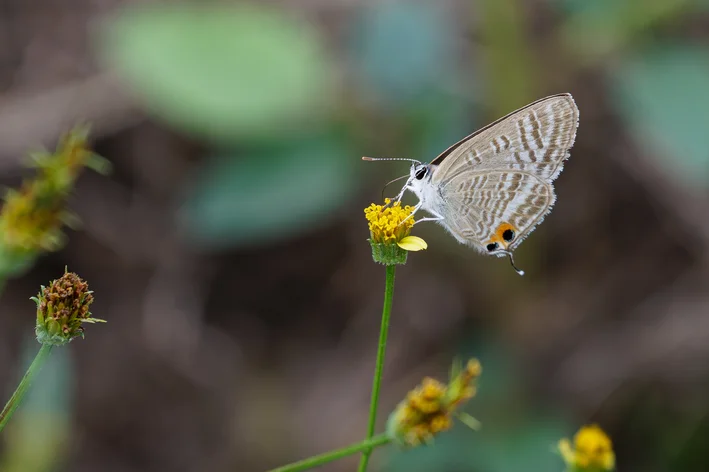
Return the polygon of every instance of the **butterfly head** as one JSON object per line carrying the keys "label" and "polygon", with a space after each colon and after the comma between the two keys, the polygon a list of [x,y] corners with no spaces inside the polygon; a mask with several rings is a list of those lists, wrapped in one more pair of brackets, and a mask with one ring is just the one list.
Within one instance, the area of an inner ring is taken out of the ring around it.
{"label": "butterfly head", "polygon": [[431,186],[425,186],[431,181],[432,173],[437,166],[430,164],[426,164],[414,159],[406,158],[384,158],[362,157],[362,160],[369,161],[394,160],[402,160],[411,162],[410,175],[400,177],[389,182],[388,185],[400,179],[407,178],[405,185],[397,199],[399,200],[406,189],[412,190],[421,200],[425,199],[425,189],[431,189]]}
{"label": "butterfly head", "polygon": [[407,185],[422,201],[425,197],[425,188],[432,188],[426,185],[430,183],[434,168],[431,164],[428,164],[417,162],[411,164],[410,174]]}

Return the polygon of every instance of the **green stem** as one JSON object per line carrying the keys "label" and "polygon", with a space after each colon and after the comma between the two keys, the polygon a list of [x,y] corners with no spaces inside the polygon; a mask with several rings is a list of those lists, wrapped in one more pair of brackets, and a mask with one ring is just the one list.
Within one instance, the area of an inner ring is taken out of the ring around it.
{"label": "green stem", "polygon": [[43,344],[15,391],[0,414],[0,432],[2,431],[11,417],[22,401],[34,377],[41,369],[51,352],[53,346],[48,344]]}
{"label": "green stem", "polygon": [[[372,438],[374,434],[383,367],[387,340],[390,316],[392,307],[396,265],[386,265],[386,274],[385,291],[381,323],[379,342],[372,391],[367,434],[366,439]],[[358,472],[365,472],[367,467],[372,448],[364,449],[358,468]]]}
{"label": "green stem", "polygon": [[364,441],[336,450],[286,465],[269,471],[270,472],[297,472],[302,471],[322,465],[329,462],[367,450],[371,450],[374,448],[388,444],[392,440],[384,434],[381,434]]}

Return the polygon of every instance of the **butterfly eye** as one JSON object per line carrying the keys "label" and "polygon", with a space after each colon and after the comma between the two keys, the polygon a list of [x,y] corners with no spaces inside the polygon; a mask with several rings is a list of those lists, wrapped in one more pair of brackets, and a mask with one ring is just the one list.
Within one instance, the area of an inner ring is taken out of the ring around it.
{"label": "butterfly eye", "polygon": [[510,229],[506,229],[503,233],[502,235],[503,239],[507,242],[509,242],[513,240],[515,236],[515,232],[514,231]]}
{"label": "butterfly eye", "polygon": [[494,250],[498,249],[499,245],[496,241],[495,243],[491,243],[486,246],[486,248],[489,252],[496,251]]}
{"label": "butterfly eye", "polygon": [[415,174],[415,178],[418,180],[422,180],[426,174],[427,172],[427,168],[426,166],[422,166],[417,170]]}

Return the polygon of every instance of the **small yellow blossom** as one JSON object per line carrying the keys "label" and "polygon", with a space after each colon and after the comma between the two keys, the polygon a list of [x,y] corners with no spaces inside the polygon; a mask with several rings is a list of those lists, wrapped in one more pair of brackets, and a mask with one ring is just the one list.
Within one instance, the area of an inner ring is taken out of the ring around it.
{"label": "small yellow blossom", "polygon": [[[421,384],[413,390],[409,392],[405,400],[401,402],[389,418],[387,429],[389,436],[403,446],[413,447],[430,442],[435,435],[451,428],[453,424],[453,417],[457,410],[464,402],[473,397],[476,391],[474,384],[481,373],[480,363],[474,359],[467,364],[465,369],[458,368],[454,369],[450,382],[446,385],[437,380],[428,377],[424,378]],[[476,423],[474,419],[466,417],[466,424]]]}
{"label": "small yellow blossom", "polygon": [[397,243],[408,235],[415,222],[414,218],[408,218],[414,209],[409,205],[402,207],[400,202],[395,202],[391,205],[391,200],[387,198],[384,205],[372,204],[364,210],[368,221],[372,241],[378,243]]}
{"label": "small yellow blossom", "polygon": [[615,456],[612,447],[612,442],[606,433],[605,433],[597,424],[581,427],[574,437],[574,443],[572,448],[571,442],[565,438],[559,441],[558,448],[569,469],[569,472],[605,472],[614,470],[615,466]]}
{"label": "small yellow blossom", "polygon": [[37,175],[25,181],[19,190],[7,192],[0,216],[0,275],[6,276],[18,272],[40,252],[57,250],[63,243],[62,226],[71,221],[72,215],[64,209],[66,201],[81,170],[87,166],[98,167],[100,159],[88,149],[88,127],[77,127],[62,138],[54,153],[42,152],[32,155],[34,166],[37,170]]}
{"label": "small yellow blossom", "polygon": [[385,205],[372,204],[364,210],[370,232],[370,242],[372,246],[374,260],[387,265],[396,264],[402,264],[406,262],[406,251],[419,251],[427,248],[426,242],[421,238],[414,236],[410,236],[411,229],[416,222],[412,216],[413,206],[401,206],[401,202],[393,202],[389,199],[385,199]]}
{"label": "small yellow blossom", "polygon": [[418,251],[427,249],[427,245],[426,241],[419,237],[415,236],[406,236],[396,244],[401,248],[407,251]]}

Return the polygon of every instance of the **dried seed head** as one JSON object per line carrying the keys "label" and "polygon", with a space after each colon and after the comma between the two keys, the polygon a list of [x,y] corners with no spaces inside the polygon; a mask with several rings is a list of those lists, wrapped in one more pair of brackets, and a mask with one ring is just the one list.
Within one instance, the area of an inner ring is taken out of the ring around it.
{"label": "dried seed head", "polygon": [[36,302],[37,308],[36,334],[39,342],[43,344],[62,345],[67,343],[77,336],[83,336],[84,329],[81,324],[88,323],[103,322],[103,320],[92,318],[89,309],[94,299],[91,291],[88,290],[88,284],[75,273],[66,272],[63,276],[53,281],[47,286],[42,286],[39,295],[31,298]]}

